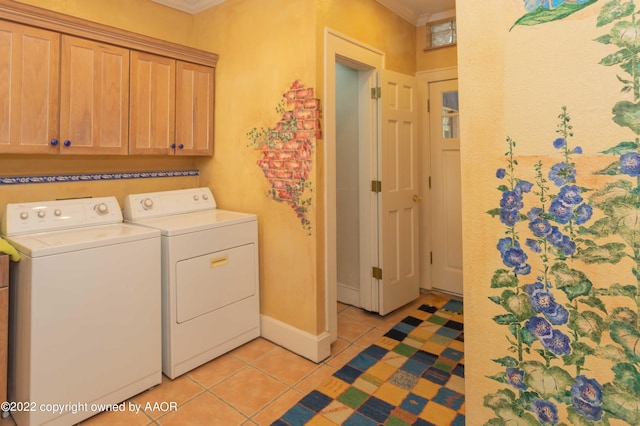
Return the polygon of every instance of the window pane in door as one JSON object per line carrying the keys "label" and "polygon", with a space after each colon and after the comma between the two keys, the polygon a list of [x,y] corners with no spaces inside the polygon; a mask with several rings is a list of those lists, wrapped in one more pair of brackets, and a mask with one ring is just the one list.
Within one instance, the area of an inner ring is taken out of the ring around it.
{"label": "window pane in door", "polygon": [[458,91],[453,91],[451,92],[442,92],[442,135],[444,139],[459,138],[459,122],[458,99]]}

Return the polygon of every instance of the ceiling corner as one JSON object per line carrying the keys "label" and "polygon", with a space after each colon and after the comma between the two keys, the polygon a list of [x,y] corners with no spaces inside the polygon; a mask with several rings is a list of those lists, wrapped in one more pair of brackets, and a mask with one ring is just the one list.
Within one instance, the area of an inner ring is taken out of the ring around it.
{"label": "ceiling corner", "polygon": [[224,2],[226,0],[151,0],[157,3],[192,14],[196,14],[219,4]]}

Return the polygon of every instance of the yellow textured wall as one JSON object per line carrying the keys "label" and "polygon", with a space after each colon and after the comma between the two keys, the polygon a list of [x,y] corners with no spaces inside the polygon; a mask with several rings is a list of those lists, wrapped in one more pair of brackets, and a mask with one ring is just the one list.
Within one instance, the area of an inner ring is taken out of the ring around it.
{"label": "yellow textured wall", "polygon": [[[614,23],[598,24],[598,16],[608,2],[593,3],[566,18],[531,26],[511,26],[527,12],[520,1],[502,1],[500,7],[488,7],[484,1],[457,0],[461,132],[465,326],[465,374],[467,393],[465,402],[468,424],[479,425],[500,416],[505,423],[518,420],[524,424],[544,424],[530,403],[522,405],[526,411],[518,410],[511,401],[524,393],[504,378],[508,366],[524,372],[523,384],[528,394],[548,403],[546,412],[558,416],[553,423],[592,424],[572,406],[572,400],[559,397],[570,393],[583,377],[597,381],[599,389],[588,402],[595,416],[604,414],[607,424],[638,424],[638,388],[621,386],[622,376],[613,373],[615,368],[638,372],[637,338],[639,306],[636,254],[627,236],[637,233],[636,217],[637,204],[628,207],[639,178],[620,172],[620,154],[638,149],[604,151],[624,141],[638,140],[631,130],[613,122],[612,107],[618,102],[635,100],[632,91],[622,91],[623,80],[633,81],[623,67],[602,65],[600,60],[621,50],[618,46],[594,41],[613,30]],[[516,273],[504,262],[497,247],[498,239],[515,235],[524,249],[526,239],[533,237],[529,219],[521,217],[512,228],[487,212],[501,208],[502,185],[509,188],[518,181],[510,178],[507,137],[515,141],[515,178],[535,183],[532,191],[523,195],[522,215],[529,213],[531,206],[544,205],[550,222],[577,244],[578,250],[563,259],[552,247],[551,237],[537,238],[546,244],[541,254],[525,246],[531,271]],[[551,166],[568,161],[576,172],[574,184],[586,189],[580,195],[593,206],[593,216],[585,225],[592,232],[578,231],[576,219],[564,224],[556,220],[550,203],[561,187],[549,177]],[[538,279],[551,285],[545,288],[571,313],[569,319],[551,321],[555,342],[563,342],[564,353],[546,349],[544,338],[533,336],[529,347],[526,333],[513,336],[511,332],[525,326],[534,317],[547,321],[546,311],[526,311],[534,307],[528,286]],[[607,249],[592,258],[583,238],[602,246],[603,242],[619,244],[626,256],[619,263]],[[492,279],[502,267],[519,285]],[[633,16],[611,10],[603,15],[631,22]],[[571,149],[568,154],[553,144],[557,137],[565,138]],[[619,284],[627,285],[632,296],[618,294],[612,288]],[[558,265],[567,268],[564,277],[549,272]],[[606,185],[610,182],[620,186],[619,198]],[[589,334],[581,330],[581,319],[588,318]],[[506,168],[507,177],[501,180],[496,176],[499,168]],[[612,357],[598,351],[601,347],[620,355]],[[606,175],[596,173],[618,160]],[[562,107],[566,107],[570,120],[562,122]],[[542,391],[546,379],[553,381],[553,388]],[[522,312],[509,292],[518,293]],[[615,230],[603,237],[604,232],[613,221]],[[630,318],[615,318],[615,312],[626,312]],[[562,333],[571,344],[566,346],[556,332]],[[522,318],[501,315],[525,312]],[[539,183],[546,178],[544,198]],[[638,124],[630,112],[624,119]],[[535,169],[538,161],[542,171],[537,178]],[[626,329],[620,338],[613,330]],[[605,209],[596,202],[609,200]],[[591,228],[597,219],[599,226]]]}
{"label": "yellow textured wall", "polygon": [[[178,43],[189,45],[193,45],[193,28],[191,15],[160,5],[149,0],[94,0],[90,1],[78,0],[24,0],[23,3],[76,17]],[[66,174],[101,172],[164,170],[194,169],[194,160],[190,158],[167,157],[89,156],[37,155],[15,155],[1,154],[0,159],[0,176]],[[10,202],[23,202],[61,198],[95,196],[116,196],[121,204],[128,193],[185,188],[199,185],[198,177],[118,180],[112,181],[17,185],[9,185],[0,187],[0,211],[4,210],[6,204]]]}
{"label": "yellow textured wall", "polygon": [[320,192],[315,177],[319,173],[316,159],[321,155],[321,146],[316,145],[310,180],[314,190],[304,195],[313,197],[310,210],[311,232],[309,236],[291,206],[273,200],[267,196],[270,186],[257,163],[261,156],[247,135],[254,128],[271,128],[280,120],[281,114],[276,111],[276,107],[294,81],[299,81],[307,87],[315,88],[317,80],[315,58],[315,14],[313,1],[263,0],[229,0],[198,15],[195,22],[198,44],[203,48],[213,50],[220,55],[216,73],[216,106],[215,153],[212,161],[198,161],[205,184],[210,185],[220,208],[257,213],[259,223],[260,255],[261,309],[263,314],[313,334],[324,331],[324,301],[318,293],[319,280],[316,275],[316,239],[322,228],[316,217],[317,202]]}

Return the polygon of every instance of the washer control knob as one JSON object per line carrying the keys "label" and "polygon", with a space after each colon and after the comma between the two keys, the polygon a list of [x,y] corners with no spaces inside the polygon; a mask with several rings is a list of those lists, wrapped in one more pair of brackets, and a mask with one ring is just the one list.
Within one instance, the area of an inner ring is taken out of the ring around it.
{"label": "washer control knob", "polygon": [[103,203],[98,203],[94,208],[96,212],[100,215],[102,215],[107,214],[109,210],[107,204]]}
{"label": "washer control knob", "polygon": [[193,198],[195,201],[199,201],[199,197],[200,198],[197,194],[193,196]]}
{"label": "washer control knob", "polygon": [[37,214],[38,217],[40,218],[44,218],[46,214],[47,213],[43,210],[39,210]]}
{"label": "washer control knob", "polygon": [[20,215],[20,219],[24,220],[28,219],[29,215],[27,212],[21,212]]}
{"label": "washer control knob", "polygon": [[60,217],[62,215],[62,211],[60,209],[56,209],[54,210],[54,214],[56,217]]}
{"label": "washer control knob", "polygon": [[150,198],[145,198],[141,203],[144,210],[148,210],[152,208],[154,203],[152,202],[154,201]]}
{"label": "washer control knob", "polygon": [[207,194],[203,194],[203,196],[202,196],[205,201],[209,199],[207,198],[209,198]]}

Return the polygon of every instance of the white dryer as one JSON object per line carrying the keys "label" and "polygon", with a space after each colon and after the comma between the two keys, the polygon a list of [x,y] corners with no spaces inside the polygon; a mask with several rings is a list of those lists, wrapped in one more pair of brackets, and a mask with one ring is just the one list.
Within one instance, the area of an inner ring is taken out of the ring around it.
{"label": "white dryer", "polygon": [[55,201],[8,204],[2,220],[2,234],[20,252],[21,260],[11,268],[8,398],[17,410],[12,413],[18,426],[29,425],[72,425],[103,410],[107,404],[116,404],[161,382],[161,346],[160,235],[159,231],[123,223],[120,207],[115,197],[104,197]]}
{"label": "white dryer", "polygon": [[162,243],[162,311],[163,323],[162,354],[164,374],[173,379],[255,338],[260,335],[259,299],[258,244],[257,219],[255,215],[218,209],[210,188],[189,189],[129,195],[125,199],[123,212],[125,221],[160,230]]}

